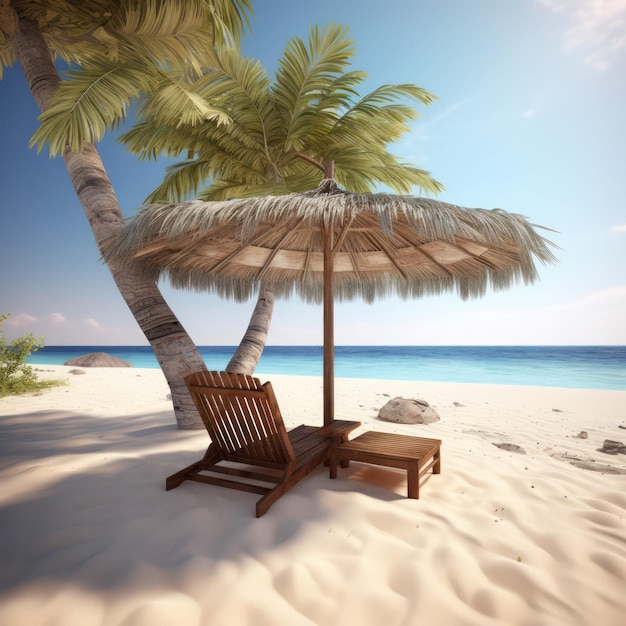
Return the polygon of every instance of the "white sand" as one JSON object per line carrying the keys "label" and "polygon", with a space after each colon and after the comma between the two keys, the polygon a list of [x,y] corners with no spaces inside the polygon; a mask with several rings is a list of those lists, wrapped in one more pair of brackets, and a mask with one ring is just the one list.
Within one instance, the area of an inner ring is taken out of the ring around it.
{"label": "white sand", "polygon": [[[70,385],[35,396],[0,399],[0,523],[2,554],[0,562],[0,625],[5,626],[195,626],[404,625],[483,626],[622,625],[626,617],[626,457],[598,452],[605,439],[626,440],[626,392],[388,381],[337,380],[337,417],[362,420],[363,428],[442,438],[442,475],[431,475],[422,485],[420,500],[408,500],[403,472],[355,463],[332,482],[322,467],[279,500],[261,520],[254,517],[255,495],[189,482],[170,492],[164,491],[164,477],[201,457],[209,441],[205,431],[177,431],[161,370],[85,369],[85,376],[69,375],[69,368],[42,366],[44,376],[66,378]],[[288,428],[300,423],[321,424],[321,378],[272,376]],[[438,409],[442,421],[426,426],[399,426],[377,420],[376,413],[388,396],[422,397]],[[500,450],[493,443],[519,444],[527,455]],[[589,438],[575,438],[584,429]]]}

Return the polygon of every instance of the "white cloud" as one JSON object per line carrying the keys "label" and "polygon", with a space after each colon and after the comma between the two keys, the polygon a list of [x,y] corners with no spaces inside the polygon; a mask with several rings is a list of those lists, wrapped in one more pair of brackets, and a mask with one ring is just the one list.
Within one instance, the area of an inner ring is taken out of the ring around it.
{"label": "white cloud", "polygon": [[10,327],[17,328],[25,328],[31,325],[38,320],[38,318],[29,314],[22,313],[17,315],[12,315],[6,320],[5,324]]}
{"label": "white cloud", "polygon": [[521,114],[523,118],[529,118],[533,117],[537,114],[537,110],[535,108],[531,107],[523,111],[522,114]]}
{"label": "white cloud", "polygon": [[56,325],[62,324],[68,321],[67,320],[62,314],[54,312],[49,315],[49,319],[52,324]]}
{"label": "white cloud", "polygon": [[7,340],[12,340],[27,333],[31,333],[36,337],[42,337],[48,346],[57,345],[89,345],[97,343],[104,345],[137,345],[145,343],[145,339],[132,317],[124,315],[123,311],[121,317],[116,317],[103,323],[92,317],[86,317],[87,312],[75,317],[70,315],[66,316],[60,312],[38,311],[35,314],[24,313],[11,315],[3,324]]}
{"label": "white cloud", "polygon": [[626,232],[626,224],[620,224],[622,225],[617,225],[611,228],[611,232],[616,232],[614,233],[621,232]]}
{"label": "white cloud", "polygon": [[569,52],[583,53],[586,64],[590,66],[597,71],[604,71],[608,69],[619,55],[626,49],[626,0],[570,0],[566,2],[562,0],[536,0],[541,4],[547,7],[554,12],[563,13],[568,19],[570,26],[564,31],[564,49]]}
{"label": "white cloud", "polygon": [[86,318],[82,320],[83,325],[93,330],[99,331],[103,330],[103,326],[95,319],[91,318]]}
{"label": "white cloud", "polygon": [[99,340],[107,342],[112,341],[117,341],[121,334],[120,327],[107,325],[100,322],[94,318],[84,318],[82,321],[82,326],[85,330],[88,337],[92,334],[98,337]]}

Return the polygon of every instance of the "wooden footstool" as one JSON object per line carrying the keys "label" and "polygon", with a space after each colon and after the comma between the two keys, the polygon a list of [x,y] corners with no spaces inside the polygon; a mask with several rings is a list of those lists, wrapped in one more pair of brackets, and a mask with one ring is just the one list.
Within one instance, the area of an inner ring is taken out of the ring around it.
{"label": "wooden footstool", "polygon": [[368,431],[350,441],[338,444],[332,447],[329,454],[330,478],[334,479],[337,475],[337,463],[341,462],[341,467],[347,467],[350,461],[356,461],[403,469],[407,470],[408,498],[419,498],[419,479],[432,468],[433,473],[438,474],[441,470],[441,459],[440,452],[441,440],[380,432]]}

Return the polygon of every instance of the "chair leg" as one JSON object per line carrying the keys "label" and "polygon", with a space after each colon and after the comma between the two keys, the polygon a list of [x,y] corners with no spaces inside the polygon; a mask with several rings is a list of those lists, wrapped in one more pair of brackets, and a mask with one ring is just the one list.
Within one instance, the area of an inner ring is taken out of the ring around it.
{"label": "chair leg", "polygon": [[183,482],[188,479],[189,475],[195,473],[201,469],[216,463],[220,460],[219,456],[216,452],[213,444],[210,444],[202,459],[188,466],[166,478],[166,490],[170,490],[176,488]]}
{"label": "chair leg", "polygon": [[[301,480],[310,473],[312,469],[302,467],[294,473],[287,473],[283,476],[282,480],[278,483],[257,501],[256,506],[256,517],[258,518],[264,515],[277,500],[291,489]],[[321,465],[321,461],[318,463]]]}
{"label": "chair leg", "polygon": [[197,461],[197,462],[173,474],[166,478],[166,490],[168,491],[177,487],[185,481],[190,473],[196,470],[200,465],[203,461]]}
{"label": "chair leg", "polygon": [[277,485],[256,502],[256,517],[259,518],[264,515],[275,502],[293,486],[283,482]]}

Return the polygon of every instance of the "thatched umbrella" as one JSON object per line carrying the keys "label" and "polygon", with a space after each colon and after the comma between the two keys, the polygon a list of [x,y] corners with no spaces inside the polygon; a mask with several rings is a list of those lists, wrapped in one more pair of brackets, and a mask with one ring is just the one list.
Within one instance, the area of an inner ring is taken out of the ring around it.
{"label": "thatched umbrella", "polygon": [[65,362],[64,365],[71,366],[94,367],[132,367],[131,363],[108,353],[102,352],[93,352],[72,359]]}
{"label": "thatched umbrella", "polygon": [[150,206],[137,213],[105,256],[108,262],[122,263],[151,278],[167,277],[174,287],[209,291],[241,301],[253,295],[261,280],[267,283],[278,297],[296,293],[308,301],[324,301],[324,420],[327,424],[334,417],[334,368],[333,301],[359,296],[371,303],[375,298],[395,294],[406,298],[455,291],[463,298],[483,296],[488,287],[501,291],[519,281],[532,284],[538,277],[534,259],[544,263],[556,261],[547,242],[524,217],[499,210],[469,209],[429,199],[382,194],[356,194],[341,190],[332,179],[325,179],[315,191],[218,202],[189,201],[178,204]]}

